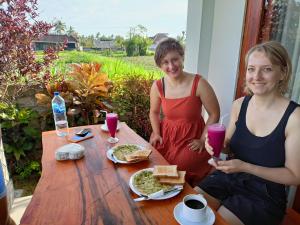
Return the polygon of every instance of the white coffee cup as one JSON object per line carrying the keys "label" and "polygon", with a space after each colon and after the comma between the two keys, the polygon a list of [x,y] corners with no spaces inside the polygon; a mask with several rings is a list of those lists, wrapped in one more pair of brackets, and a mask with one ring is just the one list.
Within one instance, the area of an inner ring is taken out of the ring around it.
{"label": "white coffee cup", "polygon": [[182,214],[185,219],[192,222],[200,222],[206,219],[207,202],[203,195],[199,194],[192,194],[185,196],[183,199],[183,203]]}

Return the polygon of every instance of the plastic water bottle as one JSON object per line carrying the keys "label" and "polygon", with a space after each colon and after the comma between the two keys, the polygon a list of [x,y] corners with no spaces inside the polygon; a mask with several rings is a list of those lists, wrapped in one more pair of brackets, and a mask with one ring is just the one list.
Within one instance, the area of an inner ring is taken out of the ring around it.
{"label": "plastic water bottle", "polygon": [[68,123],[66,113],[65,101],[64,100],[59,94],[59,92],[54,92],[54,96],[52,100],[52,107],[55,125],[57,135],[62,137],[68,135]]}

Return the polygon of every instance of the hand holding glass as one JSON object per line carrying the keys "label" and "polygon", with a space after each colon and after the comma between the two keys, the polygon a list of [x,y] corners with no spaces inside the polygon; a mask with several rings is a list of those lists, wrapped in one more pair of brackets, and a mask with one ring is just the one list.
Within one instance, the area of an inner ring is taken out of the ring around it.
{"label": "hand holding glass", "polygon": [[225,131],[226,129],[224,125],[220,124],[213,124],[208,126],[208,142],[209,144],[213,149],[214,154],[213,154],[212,158],[218,160],[220,156],[221,150],[222,150],[225,136]]}
{"label": "hand holding glass", "polygon": [[113,144],[118,142],[120,140],[116,137],[115,136],[117,128],[118,120],[118,115],[115,113],[108,113],[106,116],[106,121],[108,129],[110,133],[111,137],[110,136],[107,140],[108,142]]}

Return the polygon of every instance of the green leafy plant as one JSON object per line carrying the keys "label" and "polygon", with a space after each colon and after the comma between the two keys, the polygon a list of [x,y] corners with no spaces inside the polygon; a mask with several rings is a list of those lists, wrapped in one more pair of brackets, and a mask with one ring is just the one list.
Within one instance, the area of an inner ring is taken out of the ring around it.
{"label": "green leafy plant", "polygon": [[20,165],[16,166],[16,173],[20,175],[21,179],[25,179],[30,177],[31,175],[36,174],[40,175],[41,174],[41,170],[39,162],[35,161],[30,161],[21,166]]}
{"label": "green leafy plant", "polygon": [[149,139],[151,132],[151,126],[149,117],[150,103],[150,89],[154,79],[152,78],[146,79],[142,76],[136,75],[130,75],[132,76],[124,77],[119,79],[114,82],[114,88],[112,94],[113,103],[115,110],[120,116],[122,121],[124,121],[133,129],[140,135],[147,140]]}
{"label": "green leafy plant", "polygon": [[40,145],[41,133],[39,128],[38,119],[38,114],[30,109],[20,108],[16,105],[9,104],[4,102],[0,102],[0,120],[3,134],[3,138],[4,148],[6,153],[13,156],[17,161],[28,152],[36,148],[36,146]]}

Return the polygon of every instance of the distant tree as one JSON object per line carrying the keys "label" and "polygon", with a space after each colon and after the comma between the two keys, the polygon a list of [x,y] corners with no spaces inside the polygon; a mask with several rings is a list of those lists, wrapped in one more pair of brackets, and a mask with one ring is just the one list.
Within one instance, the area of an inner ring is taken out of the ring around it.
{"label": "distant tree", "polygon": [[136,27],[130,27],[129,30],[128,35],[128,39],[131,39],[135,34],[136,36]]}
{"label": "distant tree", "polygon": [[181,35],[178,35],[176,39],[183,45],[185,45],[186,35],[185,36],[185,31],[182,31]]}
{"label": "distant tree", "polygon": [[97,32],[95,38],[96,40],[100,40],[101,35],[100,32]]}
{"label": "distant tree", "polygon": [[56,20],[54,23],[54,30],[56,34],[61,34],[65,33],[66,29],[66,24],[60,20]]}
{"label": "distant tree", "polygon": [[22,92],[22,86],[16,87],[12,93],[8,94],[7,89],[8,86],[27,83],[26,84],[47,82],[49,78],[49,65],[53,60],[57,58],[57,53],[55,49],[50,49],[45,50],[43,58],[38,60],[36,59],[35,54],[32,48],[32,41],[36,40],[42,36],[47,34],[52,27],[51,24],[38,20],[37,7],[37,0],[2,0],[0,3],[0,101],[5,101],[10,104],[14,102],[16,97]]}
{"label": "distant tree", "polygon": [[83,35],[78,37],[80,38],[79,39],[80,45],[86,48],[92,48],[94,45],[95,38],[94,35],[85,36]]}
{"label": "distant tree", "polygon": [[102,35],[100,38],[101,41],[109,41],[113,40],[113,34],[112,36],[108,36]]}
{"label": "distant tree", "polygon": [[146,37],[147,31],[148,31],[147,28],[142,25],[138,24],[140,25],[137,25],[136,29],[135,29],[137,33],[138,34],[143,37]]}
{"label": "distant tree", "polygon": [[136,27],[130,27],[130,29],[128,33],[128,39],[125,40],[124,43],[127,56],[132,56],[139,55],[141,56],[146,55],[148,46],[151,44],[151,40],[148,38],[147,37],[147,28],[141,25],[137,25]]}
{"label": "distant tree", "polygon": [[78,33],[76,32],[72,26],[69,26],[68,30],[66,31],[67,35],[69,35],[77,38],[78,37]]}
{"label": "distant tree", "polygon": [[115,44],[118,45],[116,46],[123,49],[124,47],[124,42],[125,40],[122,36],[118,35],[117,35],[114,40],[115,40]]}

